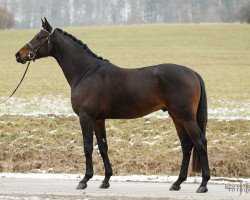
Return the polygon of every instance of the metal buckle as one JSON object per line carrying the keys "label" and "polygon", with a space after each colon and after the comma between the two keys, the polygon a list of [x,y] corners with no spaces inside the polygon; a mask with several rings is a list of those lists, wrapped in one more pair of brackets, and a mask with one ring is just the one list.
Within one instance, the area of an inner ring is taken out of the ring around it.
{"label": "metal buckle", "polygon": [[35,58],[36,54],[33,52],[29,52],[28,57],[31,61],[32,60]]}

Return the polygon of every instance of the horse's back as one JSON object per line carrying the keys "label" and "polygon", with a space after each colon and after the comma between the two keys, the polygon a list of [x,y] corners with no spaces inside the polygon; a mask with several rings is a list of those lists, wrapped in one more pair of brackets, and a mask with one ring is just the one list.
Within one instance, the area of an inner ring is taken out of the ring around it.
{"label": "horse's back", "polygon": [[[197,78],[192,70],[183,66],[172,64],[161,64],[157,65],[134,69],[129,69],[121,68],[111,65],[104,66],[98,70],[79,85],[77,91],[74,92],[72,103],[77,105],[75,110],[79,109],[79,103],[84,107],[97,109],[100,117],[107,118],[137,118],[158,110],[173,110],[177,107],[181,109],[186,109],[185,105],[191,106],[194,101],[199,101],[199,83]],[[197,105],[192,106],[196,109]]]}
{"label": "horse's back", "polygon": [[[160,64],[158,65],[150,66],[141,68],[131,69],[116,68],[113,72],[113,76],[109,81],[108,87],[112,87],[112,94],[110,97],[110,104],[115,111],[121,111],[121,113],[126,113],[132,117],[138,117],[160,109],[165,111],[166,110],[178,112],[181,110],[189,110],[195,117],[200,95],[200,84],[193,70],[184,66],[173,64]],[[138,116],[134,116],[134,112],[138,112]],[[174,110],[178,107],[178,111]]]}

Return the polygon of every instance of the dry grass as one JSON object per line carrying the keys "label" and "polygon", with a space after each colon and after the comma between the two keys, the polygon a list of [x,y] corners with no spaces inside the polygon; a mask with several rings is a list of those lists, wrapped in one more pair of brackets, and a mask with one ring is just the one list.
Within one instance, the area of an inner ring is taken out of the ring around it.
{"label": "dry grass", "polygon": [[[81,133],[77,117],[66,117],[46,116],[34,117],[12,116],[2,116],[0,119],[0,171],[9,172],[41,172],[41,170],[57,173],[61,172],[68,173],[84,173],[85,166],[84,162]],[[135,174],[151,174],[176,175],[179,173],[181,158],[181,153],[180,144],[176,132],[170,119],[153,119],[142,118],[133,120],[113,120],[107,121],[107,127],[110,158],[116,175]],[[250,121],[223,121],[209,120],[207,135],[208,141],[208,148],[211,172],[213,176],[246,177],[250,177],[249,160],[250,143],[249,138]],[[95,142],[94,146],[94,164],[95,174],[104,174],[103,164]]]}

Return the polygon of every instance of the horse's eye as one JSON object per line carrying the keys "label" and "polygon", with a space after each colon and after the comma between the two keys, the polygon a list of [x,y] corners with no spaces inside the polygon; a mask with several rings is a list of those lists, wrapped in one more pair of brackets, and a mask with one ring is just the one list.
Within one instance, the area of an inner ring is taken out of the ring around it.
{"label": "horse's eye", "polygon": [[39,39],[42,39],[42,37],[38,35],[37,38],[37,39],[41,40]]}

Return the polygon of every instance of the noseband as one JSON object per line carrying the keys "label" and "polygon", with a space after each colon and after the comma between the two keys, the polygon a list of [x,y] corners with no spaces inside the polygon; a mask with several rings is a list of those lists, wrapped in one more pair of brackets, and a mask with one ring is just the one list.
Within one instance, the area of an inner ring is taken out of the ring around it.
{"label": "noseband", "polygon": [[45,30],[42,31],[45,31],[48,35],[44,41],[36,48],[33,47],[30,42],[26,44],[28,45],[27,46],[31,49],[31,52],[29,52],[28,57],[30,59],[28,63],[25,71],[19,83],[15,89],[12,93],[5,101],[4,101],[0,103],[4,103],[8,101],[15,93],[21,84],[28,70],[30,63],[31,60],[35,61],[35,57],[37,52],[46,41],[48,41],[48,53],[50,53],[50,49],[51,45],[50,40],[50,36],[53,34],[54,30],[53,28],[52,30],[49,34],[49,32]]}
{"label": "noseband", "polygon": [[37,53],[37,52],[46,41],[48,41],[48,53],[50,53],[51,42],[50,41],[50,36],[53,34],[54,30],[53,28],[51,32],[46,31],[48,30],[43,30],[41,31],[45,31],[48,35],[44,41],[36,48],[34,48],[30,42],[28,43],[27,44],[27,45],[31,50],[28,55],[29,60],[31,60],[35,61],[35,57]]}

